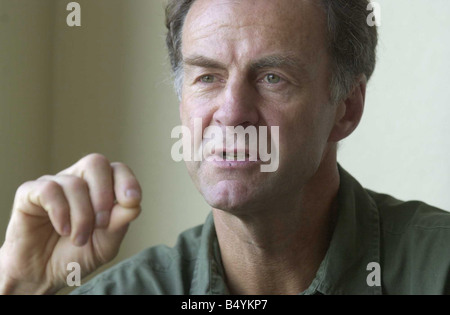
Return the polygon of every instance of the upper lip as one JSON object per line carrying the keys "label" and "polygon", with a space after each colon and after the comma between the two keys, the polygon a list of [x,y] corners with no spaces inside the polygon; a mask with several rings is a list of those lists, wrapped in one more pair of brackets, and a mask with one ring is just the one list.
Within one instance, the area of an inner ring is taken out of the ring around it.
{"label": "upper lip", "polygon": [[[224,147],[220,146],[222,147],[214,147],[213,151],[206,152],[206,157],[211,156],[215,156],[224,159],[227,155],[230,156],[234,155],[235,156],[240,156],[245,155],[245,159],[248,160],[254,160],[258,160],[260,159],[258,151],[252,152],[255,150],[250,150],[250,148],[246,146],[244,147],[237,147],[232,146],[228,148]],[[206,145],[205,142],[204,145]]]}
{"label": "upper lip", "polygon": [[225,149],[221,152],[224,154],[231,153],[237,154],[238,153],[242,153],[249,154],[249,150],[247,149],[240,149],[234,148],[236,149]]}

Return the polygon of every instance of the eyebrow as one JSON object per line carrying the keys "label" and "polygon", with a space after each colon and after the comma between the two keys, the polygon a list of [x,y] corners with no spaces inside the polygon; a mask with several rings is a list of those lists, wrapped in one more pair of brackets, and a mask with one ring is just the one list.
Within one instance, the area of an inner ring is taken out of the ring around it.
{"label": "eyebrow", "polygon": [[[264,57],[255,61],[251,63],[250,68],[251,71],[255,72],[262,69],[271,68],[279,68],[283,69],[292,70],[295,72],[304,74],[308,72],[304,64],[298,58],[294,57],[290,54],[281,54],[277,55],[273,55]],[[204,68],[225,70],[227,69],[227,65],[223,63],[207,57],[199,55],[194,56],[185,58],[183,61],[185,65]]]}
{"label": "eyebrow", "polygon": [[186,65],[191,66],[204,68],[208,68],[226,70],[226,65],[222,63],[206,57],[199,55],[195,55],[197,56],[188,57],[183,59],[183,63]]}
{"label": "eyebrow", "polygon": [[258,60],[251,64],[250,68],[254,71],[269,68],[275,68],[292,69],[296,72],[306,72],[306,69],[303,63],[297,58],[293,57],[290,55],[274,55],[270,56],[264,57]]}

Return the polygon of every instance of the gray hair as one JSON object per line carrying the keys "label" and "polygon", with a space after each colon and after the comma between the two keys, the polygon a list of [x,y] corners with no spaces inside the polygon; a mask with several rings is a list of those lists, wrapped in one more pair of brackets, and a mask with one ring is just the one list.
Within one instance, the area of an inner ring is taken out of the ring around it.
{"label": "gray hair", "polygon": [[[367,20],[368,13],[367,8],[371,0],[313,0],[319,2],[327,18],[327,25],[329,49],[332,64],[330,86],[330,99],[332,103],[337,103],[346,97],[353,88],[359,75],[364,75],[369,80],[375,68],[376,60],[376,49],[378,40],[377,27],[368,25]],[[183,79],[183,59],[181,50],[183,25],[188,12],[195,0],[169,0],[166,9],[166,26],[168,30],[166,40],[171,65],[174,75],[175,90],[180,98]]]}

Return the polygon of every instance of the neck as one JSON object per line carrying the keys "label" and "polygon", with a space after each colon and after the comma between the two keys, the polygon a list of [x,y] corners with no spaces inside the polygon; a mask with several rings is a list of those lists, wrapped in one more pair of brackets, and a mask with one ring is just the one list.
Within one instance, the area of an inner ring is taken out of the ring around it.
{"label": "neck", "polygon": [[250,216],[240,216],[216,209],[212,209],[228,285],[232,294],[297,294],[307,289],[311,283],[328,249],[334,227],[334,221],[336,213],[336,198],[339,186],[339,175],[336,163],[336,151],[325,157],[316,173],[300,190],[296,196],[273,205],[268,205],[265,209],[255,212]]}

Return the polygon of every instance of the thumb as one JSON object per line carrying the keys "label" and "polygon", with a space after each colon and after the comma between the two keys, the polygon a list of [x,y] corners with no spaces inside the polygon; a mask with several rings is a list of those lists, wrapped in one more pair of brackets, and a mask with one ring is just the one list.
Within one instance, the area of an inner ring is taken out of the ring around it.
{"label": "thumb", "polygon": [[94,230],[93,240],[96,244],[97,254],[100,259],[102,264],[110,261],[117,255],[120,245],[122,242],[128,229],[129,225],[140,213],[142,207],[126,208],[116,203],[112,210],[109,224],[106,229],[98,229]]}
{"label": "thumb", "polygon": [[110,233],[116,233],[122,230],[127,227],[130,223],[138,217],[141,211],[141,206],[130,208],[121,206],[120,204],[116,204],[113,208],[111,212],[110,222],[105,232]]}

